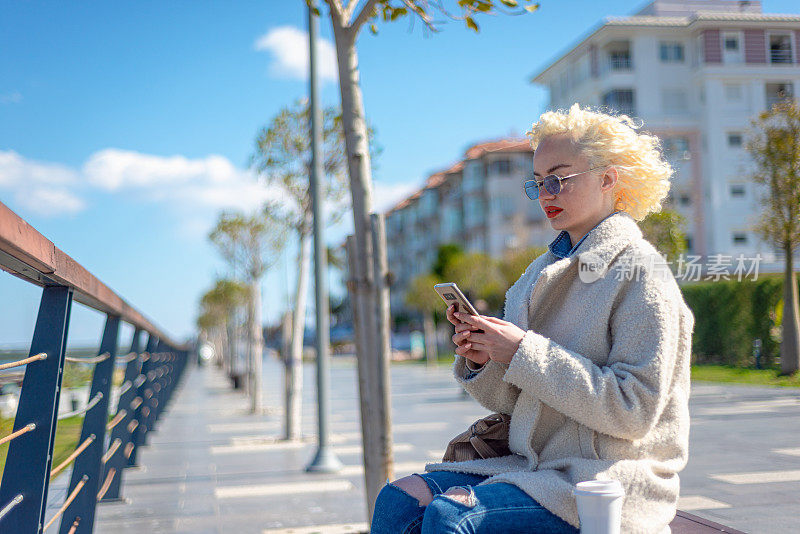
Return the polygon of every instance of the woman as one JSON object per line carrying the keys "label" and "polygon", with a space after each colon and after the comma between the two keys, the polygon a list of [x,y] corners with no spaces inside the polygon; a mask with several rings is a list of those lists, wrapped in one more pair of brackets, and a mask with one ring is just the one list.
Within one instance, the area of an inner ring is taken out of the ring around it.
{"label": "woman", "polygon": [[512,455],[470,461],[428,464],[425,471],[387,484],[377,498],[371,532],[578,532],[579,519],[572,489],[578,481],[612,479],[621,481],[626,493],[622,509],[622,532],[666,534],[675,514],[679,491],[679,473],[687,463],[689,427],[688,404],[691,336],[694,320],[669,269],[635,224],[651,212],[658,212],[668,192],[672,170],[660,155],[658,138],[637,132],[631,120],[585,109],[576,104],[567,111],[546,112],[528,133],[535,151],[533,181],[526,182],[528,196],[538,201],[558,236],[506,293],[504,319],[483,316],[473,317],[447,310],[447,317],[455,326],[455,379],[488,410],[511,415],[509,442]]}

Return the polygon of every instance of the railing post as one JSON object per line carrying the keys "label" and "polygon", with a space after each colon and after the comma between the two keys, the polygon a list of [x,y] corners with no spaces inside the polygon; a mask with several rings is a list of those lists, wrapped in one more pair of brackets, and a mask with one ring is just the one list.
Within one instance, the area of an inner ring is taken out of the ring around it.
{"label": "railing post", "polygon": [[[133,447],[128,458],[127,468],[137,466],[136,462],[138,453],[139,446],[144,445],[147,431],[146,425],[147,421],[144,410],[147,406],[144,395],[145,390],[149,387],[150,379],[148,375],[154,366],[153,356],[156,350],[157,344],[157,337],[153,334],[149,334],[148,341],[146,348],[147,358],[143,363],[140,376],[144,377],[140,384],[136,390],[137,393],[135,398],[141,399],[141,401],[135,409],[135,413],[134,417],[138,424],[134,430],[131,443]],[[149,415],[149,408],[147,412]]]}
{"label": "railing post", "polygon": [[[104,466],[103,480],[105,481],[108,476],[112,477],[109,487],[100,502],[111,502],[121,500],[120,493],[123,475],[123,470],[127,462],[124,452],[132,441],[133,433],[129,431],[128,427],[134,419],[135,411],[131,407],[131,403],[138,393],[134,383],[141,371],[142,365],[142,360],[140,356],[141,348],[141,329],[136,328],[133,337],[129,353],[136,356],[127,363],[123,384],[131,384],[128,388],[120,394],[118,405],[117,416],[125,409],[125,416],[112,428],[109,442],[112,446],[116,439],[120,439],[120,445],[117,450],[108,460]],[[112,469],[114,470],[112,475],[108,475]]]}
{"label": "railing post", "polygon": [[163,341],[159,340],[157,346],[158,360],[158,364],[153,367],[154,376],[150,384],[150,397],[145,401],[149,408],[148,422],[147,425],[148,432],[154,430],[156,425],[161,407],[161,391],[163,391],[163,384],[161,379],[166,371],[168,355],[167,351],[169,350],[167,346]]}
{"label": "railing post", "polygon": [[79,445],[94,435],[94,439],[76,460],[72,472],[68,494],[72,492],[84,476],[89,476],[83,488],[63,513],[59,530],[60,534],[68,534],[76,518],[80,518],[75,534],[91,533],[93,529],[97,495],[103,481],[100,478],[102,471],[101,459],[105,450],[105,440],[109,401],[114,366],[118,342],[120,320],[118,316],[107,315],[104,331],[98,354],[110,353],[109,357],[95,365],[89,398],[93,399],[98,394],[102,395],[98,403],[85,414],[79,441]]}
{"label": "railing post", "polygon": [[181,351],[170,347],[169,365],[169,371],[165,377],[165,391],[163,397],[163,404],[160,409],[166,408],[170,401],[177,385],[180,380],[186,361],[186,351]]}
{"label": "railing post", "polygon": [[154,423],[158,421],[165,406],[167,397],[167,386],[168,380],[173,368],[172,358],[174,353],[170,347],[164,344],[163,349],[165,352],[162,365],[163,367],[163,374],[157,378],[158,383],[157,390],[154,396],[156,401],[154,409]]}
{"label": "railing post", "polygon": [[62,286],[44,286],[30,351],[30,355],[45,353],[48,358],[27,365],[14,426],[15,431],[31,423],[36,425],[34,430],[17,438],[10,443],[0,488],[0,506],[4,506],[18,495],[22,495],[23,500],[2,519],[2,531],[17,534],[36,534],[42,531],[52,458],[70,312],[73,292],[70,288]]}

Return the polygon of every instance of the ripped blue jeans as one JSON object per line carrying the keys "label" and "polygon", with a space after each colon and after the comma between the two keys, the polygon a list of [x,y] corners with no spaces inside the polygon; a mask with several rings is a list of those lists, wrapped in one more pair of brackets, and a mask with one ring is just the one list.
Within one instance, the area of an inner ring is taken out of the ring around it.
{"label": "ripped blue jeans", "polygon": [[[370,533],[375,534],[393,533],[398,534],[424,533],[429,534],[515,533],[578,534],[579,530],[552,513],[516,486],[505,483],[495,483],[478,486],[487,476],[441,471],[418,474],[427,484],[434,498],[427,507],[420,506],[418,500],[400,488],[388,482],[380,491],[375,504]],[[462,487],[470,493],[468,505],[441,495],[452,487]]]}

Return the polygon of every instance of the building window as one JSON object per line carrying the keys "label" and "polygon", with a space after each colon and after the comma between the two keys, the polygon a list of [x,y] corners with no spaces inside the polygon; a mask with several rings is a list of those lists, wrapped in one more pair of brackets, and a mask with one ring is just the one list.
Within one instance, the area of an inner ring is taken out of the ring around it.
{"label": "building window", "polygon": [[772,34],[769,38],[769,43],[770,63],[792,63],[792,55],[791,34]]}
{"label": "building window", "polygon": [[682,43],[674,42],[660,42],[660,58],[661,62],[684,62],[684,47]]}
{"label": "building window", "polygon": [[635,115],[634,92],[632,89],[615,89],[603,94],[603,105],[616,112],[628,115]]}
{"label": "building window", "polygon": [[483,183],[483,166],[480,161],[474,160],[468,163],[464,171],[464,178],[462,186],[465,193],[482,189]]}
{"label": "building window", "polygon": [[683,89],[662,89],[662,106],[665,114],[680,114],[688,112],[688,97],[687,92]]}
{"label": "building window", "polygon": [[729,190],[732,198],[740,198],[745,197],[746,192],[744,184],[731,184]]}
{"label": "building window", "polygon": [[743,144],[743,137],[741,133],[735,132],[731,132],[727,134],[727,143],[728,147],[733,148],[741,148]]}
{"label": "building window", "polygon": [[724,33],[722,36],[723,44],[722,42],[723,62],[726,64],[739,63],[743,63],[743,51],[741,45],[739,32],[733,33]]}
{"label": "building window", "polygon": [[483,225],[485,221],[485,208],[483,200],[475,197],[471,197],[466,200],[464,218],[465,226],[471,228]]}
{"label": "building window", "polygon": [[693,246],[692,237],[687,235],[686,238],[687,251],[690,253],[694,252],[693,251]]}
{"label": "building window", "polygon": [[511,172],[511,164],[510,160],[506,159],[502,159],[494,161],[490,165],[490,171],[492,174],[503,175],[509,175]]}
{"label": "building window", "polygon": [[491,204],[493,215],[505,218],[509,218],[515,213],[514,197],[506,195],[491,198]]}
{"label": "building window", "polygon": [[790,83],[768,83],[765,85],[766,95],[766,103],[768,108],[770,108],[775,104],[787,99],[791,99],[793,95],[793,85]]}
{"label": "building window", "polygon": [[689,149],[689,142],[688,138],[681,136],[674,137],[668,137],[663,139],[662,144],[665,157],[670,158],[679,158],[688,159]]}
{"label": "building window", "polygon": [[685,193],[684,193],[680,195],[679,202],[680,206],[689,206],[691,203],[691,199],[689,195]]}
{"label": "building window", "polygon": [[625,43],[625,45],[619,45],[624,47],[624,48],[608,51],[608,66],[609,70],[630,70],[632,67],[632,61],[630,51]]}
{"label": "building window", "polygon": [[748,240],[747,238],[747,234],[743,232],[734,232],[732,238],[733,244],[739,245],[746,244],[747,244]]}
{"label": "building window", "polygon": [[732,83],[730,84],[725,84],[724,87],[725,97],[728,102],[741,102],[743,98],[743,89],[741,84]]}

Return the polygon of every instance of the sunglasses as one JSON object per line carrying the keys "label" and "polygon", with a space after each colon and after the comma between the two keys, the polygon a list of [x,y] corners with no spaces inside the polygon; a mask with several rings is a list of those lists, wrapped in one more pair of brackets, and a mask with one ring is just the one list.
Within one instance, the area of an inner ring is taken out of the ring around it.
{"label": "sunglasses", "polygon": [[562,188],[561,182],[567,179],[599,169],[604,167],[601,166],[577,173],[562,177],[560,177],[554,174],[545,176],[541,182],[535,179],[527,180],[523,184],[526,194],[530,200],[537,200],[539,196],[541,187],[543,186],[547,192],[553,195],[557,195],[561,192]]}

